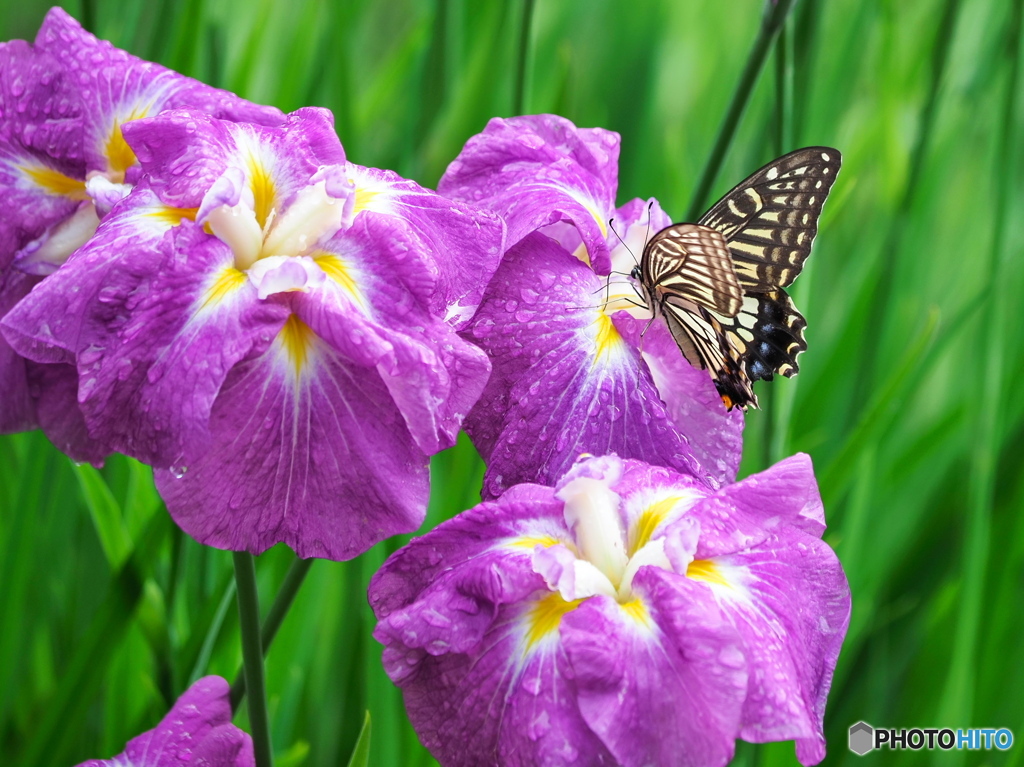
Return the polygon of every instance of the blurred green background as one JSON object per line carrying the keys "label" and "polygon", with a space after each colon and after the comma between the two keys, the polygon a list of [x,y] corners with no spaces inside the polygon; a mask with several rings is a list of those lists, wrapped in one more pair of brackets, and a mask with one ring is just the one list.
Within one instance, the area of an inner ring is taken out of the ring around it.
{"label": "blurred green background", "polygon": [[[845,565],[854,595],[853,618],[827,707],[828,764],[854,763],[845,732],[857,719],[891,727],[1009,727],[1024,741],[1024,487],[1020,469],[1024,443],[1024,325],[1018,313],[1024,280],[1024,179],[1020,142],[1024,129],[1018,76],[1021,0],[799,0],[767,61],[712,189],[716,196],[776,155],[805,144],[835,145],[846,158],[810,262],[794,293],[810,324],[799,378],[758,386],[764,410],[748,414],[744,475],[799,449],[813,455],[830,523],[826,537]],[[677,219],[687,211],[761,23],[764,0],[686,2],[665,0],[487,0],[318,0],[93,0],[64,6],[100,36],[140,56],[288,111],[310,103],[331,108],[350,159],[434,184],[465,141],[492,116],[545,111],[622,133],[620,200],[656,195]],[[118,753],[127,739],[155,724],[190,680],[208,672],[234,678],[241,658],[230,553],[202,548],[175,529],[162,509],[146,468],[118,456],[101,471],[74,465],[35,433],[0,438],[0,763],[61,765]],[[316,562],[267,657],[268,687],[277,765],[345,765],[368,708],[373,720],[371,765],[432,765],[405,720],[401,700],[380,667],[364,585],[396,540],[351,563]],[[467,441],[435,459],[429,526],[475,503],[483,467]],[[1022,765],[1024,742],[1005,752],[868,756],[877,763]],[[0,4],[0,38],[32,38],[48,6],[45,0]],[[281,546],[256,561],[264,609],[269,606],[295,556]],[[791,743],[739,747],[736,765],[795,765]],[[522,91],[517,87],[524,11],[532,7]]]}

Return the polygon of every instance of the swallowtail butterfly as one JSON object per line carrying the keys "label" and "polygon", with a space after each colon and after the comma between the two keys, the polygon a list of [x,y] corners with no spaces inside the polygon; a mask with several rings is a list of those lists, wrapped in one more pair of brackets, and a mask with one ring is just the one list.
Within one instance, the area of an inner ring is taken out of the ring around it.
{"label": "swallowtail butterfly", "polygon": [[791,377],[798,372],[797,355],[806,349],[803,331],[807,324],[784,290],[797,278],[811,249],[822,207],[841,166],[841,154],[833,148],[812,147],[797,150],[769,163],[731,190],[694,224],[676,223],[656,233],[645,245],[640,263],[632,272],[653,315],[662,315],[685,358],[694,366],[709,371],[727,408],[758,406],[751,384],[760,379],[771,380],[776,373]]}

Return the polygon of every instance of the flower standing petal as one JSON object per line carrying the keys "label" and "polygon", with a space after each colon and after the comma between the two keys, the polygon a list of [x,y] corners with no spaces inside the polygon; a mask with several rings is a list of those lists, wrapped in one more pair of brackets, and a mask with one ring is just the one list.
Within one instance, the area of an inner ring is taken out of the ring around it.
{"label": "flower standing petal", "polygon": [[[800,457],[717,492],[689,475],[611,456],[581,460],[552,488],[521,484],[427,533],[394,554],[370,582],[370,602],[379,620],[375,635],[384,645],[385,668],[404,694],[411,721],[423,741],[444,764],[506,763],[557,764],[576,758],[594,764],[725,765],[731,757],[736,737],[757,741],[796,739],[800,761],[812,765],[824,757],[821,716],[849,613],[849,589],[835,555],[820,539],[820,505],[809,464]],[[612,594],[555,576],[574,561],[610,579]],[[601,507],[601,523],[578,516],[589,506]],[[627,566],[609,566],[611,550],[626,552]]]}
{"label": "flower standing petal", "polygon": [[156,727],[134,738],[127,744],[123,753],[111,759],[95,759],[84,762],[78,767],[121,767],[126,764],[136,767],[183,767],[187,765],[206,765],[210,767],[254,767],[255,761],[250,736],[231,724],[232,714],[229,698],[230,687],[224,679],[214,676],[208,676],[198,680],[182,694],[168,713]]}

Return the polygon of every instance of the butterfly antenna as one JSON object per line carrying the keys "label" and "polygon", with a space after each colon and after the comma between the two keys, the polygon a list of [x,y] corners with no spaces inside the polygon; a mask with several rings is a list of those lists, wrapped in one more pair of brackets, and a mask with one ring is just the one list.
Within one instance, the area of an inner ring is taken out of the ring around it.
{"label": "butterfly antenna", "polygon": [[619,241],[626,249],[630,254],[634,261],[637,266],[640,266],[635,255],[616,230],[614,226],[614,220],[613,218],[609,220],[609,227],[613,233]]}
{"label": "butterfly antenna", "polygon": [[645,236],[644,244],[645,248],[650,236],[651,212],[652,212],[654,201],[652,200],[648,205],[647,211],[648,213],[648,217],[647,228]]}

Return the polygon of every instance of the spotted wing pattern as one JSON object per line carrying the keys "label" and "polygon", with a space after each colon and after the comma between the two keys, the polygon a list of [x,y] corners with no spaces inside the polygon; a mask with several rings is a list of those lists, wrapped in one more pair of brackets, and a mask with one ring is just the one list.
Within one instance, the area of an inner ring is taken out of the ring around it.
{"label": "spotted wing pattern", "polygon": [[799,370],[797,356],[808,348],[803,333],[807,323],[784,290],[780,289],[767,293],[745,295],[740,311],[733,317],[714,317],[724,333],[735,360],[751,382],[763,379],[771,381],[776,373],[792,378]]}
{"label": "spotted wing pattern", "polygon": [[733,316],[739,311],[743,293],[733,268],[729,247],[723,235],[715,229],[693,224],[676,224],[659,231],[646,245],[642,261],[642,278],[656,296],[671,296],[687,300],[726,316]]}
{"label": "spotted wing pattern", "polygon": [[824,147],[809,147],[792,152],[763,167],[729,192],[700,219],[699,224],[719,230],[728,241],[736,274],[744,291],[762,293],[790,285],[800,272],[812,246],[822,208],[841,166],[841,154],[836,150]]}

